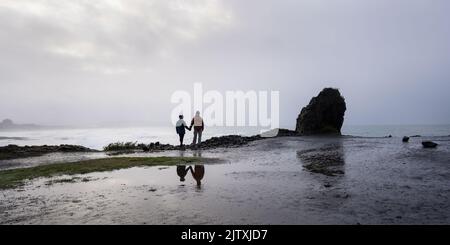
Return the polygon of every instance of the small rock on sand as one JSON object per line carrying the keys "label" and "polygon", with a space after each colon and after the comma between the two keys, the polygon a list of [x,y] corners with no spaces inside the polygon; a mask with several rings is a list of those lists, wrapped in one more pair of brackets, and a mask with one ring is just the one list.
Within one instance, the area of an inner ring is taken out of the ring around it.
{"label": "small rock on sand", "polygon": [[422,144],[424,148],[435,148],[438,144],[434,142],[430,141],[423,141]]}

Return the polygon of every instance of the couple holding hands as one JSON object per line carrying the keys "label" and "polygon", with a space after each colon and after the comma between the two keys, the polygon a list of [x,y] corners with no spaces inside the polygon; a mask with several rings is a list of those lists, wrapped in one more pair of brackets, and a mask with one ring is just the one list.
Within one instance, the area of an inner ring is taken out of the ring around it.
{"label": "couple holding hands", "polygon": [[183,115],[179,115],[179,119],[176,124],[176,131],[179,136],[180,142],[180,147],[184,146],[183,145],[183,141],[185,133],[185,129],[191,131],[193,126],[194,130],[194,135],[192,145],[195,146],[196,144],[200,144],[201,142],[202,133],[204,129],[204,123],[199,111],[197,111],[195,115],[191,121],[190,127],[188,127],[186,123],[183,119]]}

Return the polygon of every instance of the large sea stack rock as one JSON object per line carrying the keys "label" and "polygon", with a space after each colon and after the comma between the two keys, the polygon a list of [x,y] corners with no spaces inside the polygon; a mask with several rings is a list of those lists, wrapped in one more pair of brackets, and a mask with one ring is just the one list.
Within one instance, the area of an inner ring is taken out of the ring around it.
{"label": "large sea stack rock", "polygon": [[330,88],[326,88],[321,91],[317,97],[313,97],[308,105],[302,109],[300,114],[297,119],[296,131],[302,135],[327,134],[341,134],[341,128],[343,124],[346,107],[345,99],[341,95],[338,89]]}

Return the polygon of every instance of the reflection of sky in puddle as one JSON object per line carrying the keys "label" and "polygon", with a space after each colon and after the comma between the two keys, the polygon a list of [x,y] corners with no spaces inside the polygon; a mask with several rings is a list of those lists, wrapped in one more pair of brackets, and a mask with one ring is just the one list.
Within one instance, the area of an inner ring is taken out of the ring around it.
{"label": "reflection of sky in puddle", "polygon": [[[450,151],[447,138],[435,139],[441,143],[439,148],[432,150],[422,149],[418,138],[405,146],[400,139],[375,139],[345,138],[340,143],[340,147],[334,149],[342,160],[344,173],[334,177],[304,171],[305,160],[298,157],[298,151],[311,149],[311,154],[317,159],[328,154],[327,147],[336,144],[336,139],[318,138],[285,138],[264,140],[243,148],[202,151],[202,157],[217,157],[225,159],[226,163],[204,164],[205,172],[200,189],[191,174],[187,174],[185,182],[180,182],[176,166],[133,168],[101,173],[92,173],[81,177],[91,177],[89,182],[44,184],[50,179],[41,179],[31,182],[20,191],[14,190],[0,191],[0,223],[91,224],[290,224],[305,224],[408,223],[448,223],[450,219],[450,191],[448,162]],[[151,154],[154,155],[177,155],[192,156],[200,152],[180,151]],[[54,179],[69,178],[61,176]]]}

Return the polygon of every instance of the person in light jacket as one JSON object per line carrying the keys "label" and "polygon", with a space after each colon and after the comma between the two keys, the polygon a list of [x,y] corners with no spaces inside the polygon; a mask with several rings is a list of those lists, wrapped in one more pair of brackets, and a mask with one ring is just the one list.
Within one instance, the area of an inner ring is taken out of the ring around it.
{"label": "person in light jacket", "polygon": [[201,180],[203,179],[205,172],[205,170],[204,165],[195,165],[193,170],[192,166],[189,167],[192,175],[195,180],[196,180],[197,186],[199,189],[201,186]]}
{"label": "person in light jacket", "polygon": [[[202,133],[204,129],[204,123],[202,117],[200,117],[200,112],[198,111],[197,110],[196,114],[192,120],[191,123],[190,129],[192,129],[193,126],[194,128],[194,135],[192,145],[195,146],[196,144],[200,144],[201,142]],[[198,142],[197,140],[198,138]]]}

